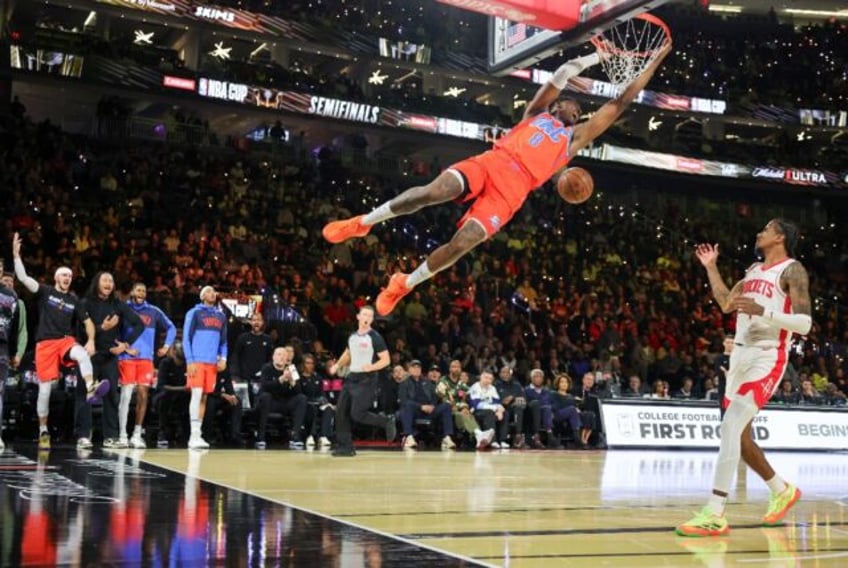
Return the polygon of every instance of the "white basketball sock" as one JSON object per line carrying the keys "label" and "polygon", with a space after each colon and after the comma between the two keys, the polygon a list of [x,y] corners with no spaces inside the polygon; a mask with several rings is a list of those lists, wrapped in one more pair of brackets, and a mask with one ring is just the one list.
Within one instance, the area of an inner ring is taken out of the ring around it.
{"label": "white basketball sock", "polygon": [[708,507],[714,512],[720,516],[724,514],[727,497],[723,497],[718,495],[712,494],[707,504]]}
{"label": "white basketball sock", "polygon": [[135,385],[125,385],[121,387],[119,409],[119,436],[124,439],[127,435],[127,425],[129,408]]}
{"label": "white basketball sock", "polygon": [[432,277],[433,273],[430,269],[427,261],[425,261],[415,270],[408,276],[406,283],[407,287],[412,288]]}
{"label": "white basketball sock", "polygon": [[189,407],[189,416],[193,426],[195,422],[200,423],[200,408],[202,396],[202,388],[196,387],[191,389],[191,397]]}
{"label": "white basketball sock", "polygon": [[[48,382],[39,382],[39,389],[37,399],[37,414],[39,418],[46,418],[49,414],[49,403],[52,389],[56,381],[50,381]],[[47,428],[43,427],[41,431],[46,432]]]}
{"label": "white basketball sock", "polygon": [[363,217],[362,223],[370,226],[388,220],[397,216],[390,210],[389,202],[387,202],[382,204]]}
{"label": "white basketball sock", "polygon": [[787,485],[785,481],[776,473],[775,476],[769,480],[765,481],[771,493],[776,494],[782,493],[786,489]]}

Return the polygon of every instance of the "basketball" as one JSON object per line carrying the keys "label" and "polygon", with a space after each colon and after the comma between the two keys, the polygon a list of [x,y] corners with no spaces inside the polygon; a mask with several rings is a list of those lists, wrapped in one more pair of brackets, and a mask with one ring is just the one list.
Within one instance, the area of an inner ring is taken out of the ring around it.
{"label": "basketball", "polygon": [[573,204],[579,204],[584,202],[589,199],[593,192],[594,184],[593,179],[587,170],[579,167],[573,167],[565,170],[559,177],[557,181],[557,190],[561,198],[567,202]]}

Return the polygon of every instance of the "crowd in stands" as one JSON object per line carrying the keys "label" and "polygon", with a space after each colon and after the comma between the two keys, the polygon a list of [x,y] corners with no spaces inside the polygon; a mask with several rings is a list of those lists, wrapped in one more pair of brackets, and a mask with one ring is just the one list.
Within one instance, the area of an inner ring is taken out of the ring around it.
{"label": "crowd in stands", "polygon": [[[210,284],[226,294],[263,296],[263,306],[287,306],[303,317],[306,328],[275,325],[278,312],[265,312],[274,345],[294,344],[296,363],[313,351],[321,364],[341,352],[357,306],[371,302],[392,272],[412,270],[427,252],[450,235],[460,214],[459,207],[441,206],[384,225],[367,238],[329,247],[319,236],[325,221],[370,207],[405,187],[410,181],[359,173],[326,154],[319,159],[302,149],[285,148],[285,152],[241,154],[226,148],[216,150],[135,142],[123,144],[69,136],[48,122],[35,124],[24,118],[21,104],[3,123],[0,176],[5,195],[2,238],[8,267],[12,232],[21,232],[27,271],[38,280],[49,281],[57,265],[72,267],[78,293],[83,293],[96,271],[109,270],[122,294],[137,280],[148,284],[148,298],[179,324],[188,308],[197,303],[200,287]],[[542,369],[542,382],[555,390],[554,378],[567,372],[576,386],[607,396],[626,394],[709,398],[725,336],[733,331],[733,317],[721,314],[710,296],[704,272],[691,255],[693,242],[720,242],[727,280],[739,278],[752,252],[739,244],[750,242],[765,220],[727,219],[685,209],[684,201],[669,199],[668,211],[652,212],[616,202],[614,193],[596,196],[588,206],[566,206],[553,191],[538,191],[508,227],[453,268],[437,276],[377,325],[389,344],[393,366],[407,367],[414,360],[445,375],[455,359],[472,383],[483,373],[499,374],[506,366],[520,384],[529,385],[531,369]],[[844,225],[817,226],[807,222],[802,250],[815,304],[813,331],[793,349],[787,401],[841,405],[837,391],[848,392],[844,376],[848,349],[845,307],[847,237]],[[233,318],[232,340],[247,327]]]}
{"label": "crowd in stands", "polygon": [[[801,27],[778,21],[775,14],[728,16],[706,12],[698,7],[664,6],[657,11],[672,27],[676,49],[659,70],[650,88],[663,92],[727,100],[729,114],[750,115],[758,105],[776,106],[792,117],[792,109],[806,108],[839,111],[848,99],[848,81],[844,73],[848,43],[847,26],[836,20]],[[49,27],[51,32],[80,36],[77,48],[96,56],[123,60],[185,76],[209,75],[215,78],[352,100],[480,123],[510,126],[522,110],[478,103],[473,96],[453,98],[425,89],[419,77],[381,86],[368,85],[322,62],[328,59],[313,55],[309,61],[296,57],[286,66],[252,57],[221,61],[202,52],[198,69],[187,69],[174,50],[153,46],[134,45],[131,35],[107,42],[90,33],[81,34],[53,20],[44,19],[37,25]],[[234,0],[217,3],[364,34],[376,43],[378,37],[422,43],[454,53],[483,58],[486,39],[485,17],[432,1],[383,3],[336,0],[317,2],[280,2],[269,0]],[[705,140],[699,121],[677,129],[674,139],[663,143],[663,151],[752,164],[786,165],[835,171],[844,169],[848,156],[839,141],[829,144],[799,140],[788,131],[734,133],[734,140]],[[612,129],[608,135],[632,147],[645,147],[649,141]],[[545,61],[542,66],[551,69],[586,48],[565,49],[560,56]],[[600,67],[588,70],[588,75],[604,80]],[[445,33],[446,29],[462,30],[457,33]]]}
{"label": "crowd in stands", "polygon": [[[665,91],[694,96],[725,99],[733,103],[758,103],[797,108],[843,108],[848,99],[848,81],[844,72],[848,50],[848,27],[838,20],[824,20],[821,24],[796,26],[778,20],[774,12],[758,15],[724,15],[707,12],[700,7],[675,5],[662,7],[654,12],[666,20],[673,32],[676,53],[666,61],[658,74]],[[486,17],[475,12],[465,11],[427,0],[411,2],[353,2],[342,0],[291,2],[280,0],[225,0],[216,4],[226,4],[314,23],[319,22],[373,35],[426,44],[485,58],[488,41]],[[545,61],[545,67],[553,65],[556,60]],[[787,74],[794,80],[786,81]]]}

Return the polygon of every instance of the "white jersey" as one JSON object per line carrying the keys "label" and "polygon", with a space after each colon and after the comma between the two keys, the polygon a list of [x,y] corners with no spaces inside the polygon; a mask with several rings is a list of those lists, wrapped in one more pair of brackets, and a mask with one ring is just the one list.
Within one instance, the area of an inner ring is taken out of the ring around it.
{"label": "white jersey", "polygon": [[[783,291],[780,285],[780,279],[783,272],[795,259],[789,258],[782,261],[766,267],[761,263],[756,263],[748,268],[742,282],[742,295],[753,299],[765,309],[764,313],[771,311],[775,313],[792,313],[790,297]],[[788,348],[791,333],[787,330],[776,327],[764,321],[763,316],[742,314],[737,314],[735,342],[740,345],[765,348]]]}

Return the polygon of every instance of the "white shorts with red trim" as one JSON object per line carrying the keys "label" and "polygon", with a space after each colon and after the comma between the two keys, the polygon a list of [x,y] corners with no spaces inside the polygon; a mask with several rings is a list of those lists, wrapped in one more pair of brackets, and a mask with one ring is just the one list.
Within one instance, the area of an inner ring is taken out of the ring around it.
{"label": "white shorts with red trim", "polygon": [[758,408],[762,408],[770,399],[779,386],[788,366],[788,349],[782,348],[766,348],[743,346],[736,345],[731,353],[730,358],[730,366],[727,377],[726,399],[723,403],[725,407],[730,400],[743,397],[751,393]]}

